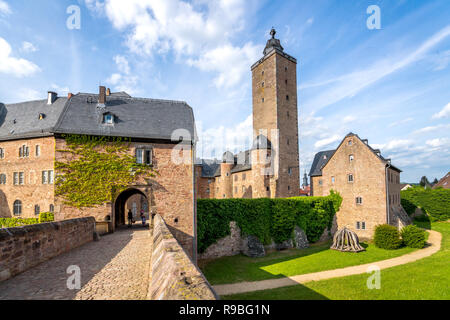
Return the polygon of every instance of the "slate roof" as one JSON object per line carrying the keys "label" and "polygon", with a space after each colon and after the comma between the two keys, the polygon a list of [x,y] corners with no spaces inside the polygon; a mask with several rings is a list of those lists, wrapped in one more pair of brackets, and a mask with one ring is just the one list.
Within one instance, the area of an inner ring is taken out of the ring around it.
{"label": "slate roof", "polygon": [[[310,176],[322,176],[322,168],[328,163],[329,159],[333,156],[335,152],[342,144],[345,139],[350,136],[354,136],[362,141],[369,149],[371,151],[383,162],[387,165],[388,163],[391,169],[401,172],[403,171],[391,164],[390,159],[386,159],[381,155],[381,151],[378,149],[374,149],[368,144],[366,140],[361,139],[358,135],[353,133],[349,133],[341,142],[336,150],[323,151],[316,153],[310,172]],[[326,159],[324,159],[324,155],[326,155]]]}
{"label": "slate roof", "polygon": [[[316,154],[310,171],[309,176],[313,177],[314,176],[321,176],[322,174],[322,168],[324,167],[335,152],[337,150],[330,150],[326,151],[322,151]],[[326,159],[323,157],[326,156]]]}
{"label": "slate roof", "polygon": [[[39,137],[51,135],[52,130],[59,118],[67,101],[67,98],[59,98],[51,105],[47,105],[47,100],[39,100],[6,105],[0,103],[0,140],[4,141],[6,140],[23,139],[35,137]],[[43,120],[39,119],[39,114],[43,114]]]}
{"label": "slate roof", "polygon": [[[0,104],[0,140],[7,140],[43,136],[58,133],[124,137],[164,140],[171,140],[172,133],[178,129],[184,129],[189,132],[190,138],[184,141],[189,142],[196,141],[195,130],[195,122],[192,108],[184,102],[165,100],[134,98],[124,92],[113,93],[106,98],[106,104],[103,108],[98,106],[98,94],[80,93],[73,95],[71,99],[59,98],[51,105],[47,105],[47,100],[32,101],[17,104],[5,105]],[[103,124],[103,116],[106,112],[114,115],[116,120],[112,125]],[[39,113],[45,114],[45,119],[39,120]]]}
{"label": "slate roof", "polygon": [[[202,169],[202,178],[213,178],[221,176],[221,168],[220,164],[224,161],[220,161],[217,159],[212,160],[208,159],[202,159],[200,165]],[[234,157],[234,165],[231,169],[231,173],[236,173],[251,170],[252,166],[251,163],[250,150],[246,150],[248,151],[241,152]]]}

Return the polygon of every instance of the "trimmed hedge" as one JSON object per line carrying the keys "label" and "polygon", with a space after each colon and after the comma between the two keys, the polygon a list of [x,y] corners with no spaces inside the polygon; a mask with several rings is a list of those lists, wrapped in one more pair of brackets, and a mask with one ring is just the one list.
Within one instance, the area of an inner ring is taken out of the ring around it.
{"label": "trimmed hedge", "polygon": [[198,248],[199,252],[203,252],[218,240],[230,234],[230,222],[235,221],[240,228],[243,234],[256,236],[263,244],[269,244],[273,241],[279,243],[292,238],[294,228],[297,225],[304,230],[310,242],[317,242],[326,228],[331,228],[335,213],[339,210],[342,200],[339,194],[333,192],[329,197],[299,197],[283,199],[198,199],[197,204],[197,216]]}
{"label": "trimmed hedge", "polygon": [[0,228],[2,227],[6,228],[17,227],[28,225],[36,224],[40,221],[36,218],[0,218]]}
{"label": "trimmed hedge", "polygon": [[397,249],[402,245],[402,241],[400,238],[400,234],[395,226],[384,224],[382,225],[378,225],[375,230],[374,243],[379,248],[386,249],[390,250]]}
{"label": "trimmed hedge", "polygon": [[422,229],[414,225],[410,225],[403,228],[402,228],[401,232],[401,236],[403,240],[403,242],[407,247],[414,248],[418,248],[420,249],[424,247],[426,242],[425,237],[425,231]]}
{"label": "trimmed hedge", "polygon": [[39,223],[53,222],[54,220],[54,213],[50,212],[41,212],[39,215]]}
{"label": "trimmed hedge", "polygon": [[410,215],[414,213],[416,208],[422,208],[433,220],[444,221],[450,219],[450,189],[426,189],[419,187],[414,187],[401,192],[401,203],[406,212]]}

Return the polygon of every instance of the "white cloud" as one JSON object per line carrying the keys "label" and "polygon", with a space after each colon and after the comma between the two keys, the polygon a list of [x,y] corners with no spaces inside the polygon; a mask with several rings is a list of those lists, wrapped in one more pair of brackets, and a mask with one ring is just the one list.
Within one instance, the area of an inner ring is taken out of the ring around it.
{"label": "white cloud", "polygon": [[136,87],[138,81],[137,77],[130,74],[130,68],[129,63],[126,57],[120,55],[116,55],[113,59],[115,61],[117,68],[119,72],[113,73],[106,81],[106,83],[113,86],[116,91],[124,91],[130,94],[134,94],[138,92],[138,90]]}
{"label": "white cloud", "polygon": [[4,73],[12,75],[17,77],[21,77],[28,76],[40,71],[39,67],[34,63],[24,59],[11,56],[12,51],[11,47],[7,41],[0,37],[0,73]]}
{"label": "white cloud", "polygon": [[26,53],[35,52],[39,49],[31,43],[26,41],[25,40],[22,44],[21,51]]}
{"label": "white cloud", "polygon": [[426,144],[432,147],[439,147],[447,145],[450,141],[450,139],[446,138],[438,138],[434,139],[426,141]]}
{"label": "white cloud", "polygon": [[233,46],[231,41],[235,34],[243,29],[243,25],[248,12],[247,7],[254,1],[232,0],[221,0],[209,1],[199,0],[188,3],[184,1],[176,0],[155,1],[151,0],[107,0],[103,2],[87,0],[86,4],[93,10],[102,10],[116,29],[127,33],[127,39],[126,43],[131,52],[140,55],[152,56],[156,54],[164,54],[170,51],[174,52],[179,61],[183,61],[202,70],[217,73],[214,84],[219,87],[228,87],[237,85],[242,79],[250,64],[255,61],[262,48],[248,43],[241,46]]}
{"label": "white cloud", "polygon": [[318,140],[314,145],[316,149],[321,148],[325,146],[328,146],[339,141],[343,139],[343,137],[339,135],[334,135],[324,139]]}
{"label": "white cloud", "polygon": [[410,148],[413,144],[413,140],[399,139],[394,139],[385,144],[376,144],[370,145],[375,149],[379,149],[383,152],[389,152],[393,151],[398,152],[402,150],[406,150]]}
{"label": "white cloud", "polygon": [[197,130],[199,141],[197,148],[197,156],[204,159],[220,158],[225,151],[229,151],[236,153],[243,151],[249,148],[253,140],[253,116],[249,115],[243,122],[227,127],[222,126],[208,129],[203,132],[201,121],[197,122]]}
{"label": "white cloud", "polygon": [[450,24],[432,36],[420,45],[417,49],[406,55],[402,54],[395,58],[385,59],[376,62],[371,66],[331,79],[321,80],[315,83],[307,83],[301,86],[300,89],[329,85],[333,84],[328,89],[322,90],[320,94],[305,102],[304,104],[308,105],[308,109],[316,111],[347,98],[352,97],[362,90],[383,78],[412,64],[424,58],[426,53],[432,48],[450,35]]}
{"label": "white cloud", "polygon": [[415,134],[422,134],[431,132],[443,129],[445,130],[450,129],[450,124],[445,125],[443,124],[439,125],[433,126],[428,126],[417,130],[412,133]]}
{"label": "white cloud", "polygon": [[9,6],[5,1],[1,0],[0,1],[0,14],[10,14],[11,12],[11,10]]}
{"label": "white cloud", "polygon": [[15,94],[15,95],[14,99],[20,101],[28,101],[39,100],[44,99],[44,96],[41,94],[43,93],[36,90],[28,88],[21,88],[20,90],[19,88]]}
{"label": "white cloud", "polygon": [[433,119],[439,119],[443,118],[450,117],[450,103],[448,103],[441,111],[437,113],[432,116]]}
{"label": "white cloud", "polygon": [[343,121],[344,124],[347,124],[355,121],[358,119],[354,116],[350,115],[345,117],[344,117],[342,121]]}
{"label": "white cloud", "polygon": [[67,87],[62,87],[56,84],[52,84],[51,86],[52,90],[56,91],[58,94],[63,95],[61,94],[67,95],[70,91],[70,89],[66,86]]}
{"label": "white cloud", "polygon": [[404,124],[414,120],[413,118],[405,118],[407,119],[398,120],[400,121],[392,122],[390,125],[389,123],[389,127],[396,127],[402,124]]}

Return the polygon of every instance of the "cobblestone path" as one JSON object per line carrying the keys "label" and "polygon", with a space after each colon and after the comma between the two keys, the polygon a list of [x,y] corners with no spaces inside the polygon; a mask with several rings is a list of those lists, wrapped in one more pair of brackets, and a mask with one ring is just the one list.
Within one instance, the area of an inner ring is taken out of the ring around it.
{"label": "cobblestone path", "polygon": [[[0,300],[32,299],[43,300],[55,299],[60,300],[137,300],[146,299],[151,255],[151,242],[150,231],[146,228],[136,226],[132,229],[124,229],[102,237],[99,242],[91,242],[43,263],[19,275],[0,284]],[[67,280],[73,273],[67,274],[67,268],[73,265],[79,266],[81,271],[81,290],[68,290],[67,285]]]}

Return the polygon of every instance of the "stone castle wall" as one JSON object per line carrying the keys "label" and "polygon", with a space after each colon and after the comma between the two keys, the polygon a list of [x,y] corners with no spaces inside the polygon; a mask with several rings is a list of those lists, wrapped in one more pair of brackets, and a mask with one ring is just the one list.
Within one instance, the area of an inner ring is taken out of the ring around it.
{"label": "stone castle wall", "polygon": [[56,256],[80,246],[93,240],[93,236],[95,227],[95,219],[91,217],[49,223],[38,224],[21,227],[0,229],[0,281],[6,280],[39,264]]}
{"label": "stone castle wall", "polygon": [[151,282],[149,286],[148,299],[151,300],[217,300],[217,295],[201,272],[192,261],[177,241],[160,215],[156,215],[154,219],[152,255],[151,276]]}
{"label": "stone castle wall", "polygon": [[[35,214],[35,205],[39,206],[41,212],[46,212],[50,211],[50,205],[54,205],[54,185],[51,183],[43,183],[42,178],[42,171],[54,171],[55,138],[51,137],[45,137],[41,138],[27,139],[9,141],[0,141],[0,147],[4,152],[4,156],[0,161],[0,174],[6,174],[6,184],[0,184],[0,217],[14,217],[13,205],[16,200],[22,201],[22,211],[21,215],[16,217],[27,218],[35,218],[39,216]],[[23,172],[24,176],[24,180],[22,185],[14,185],[14,172]],[[28,147],[29,153],[28,157],[19,157],[19,148],[25,145]],[[39,146],[39,154],[36,154],[36,147]]]}

